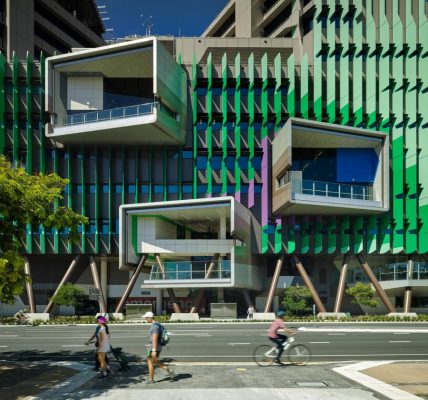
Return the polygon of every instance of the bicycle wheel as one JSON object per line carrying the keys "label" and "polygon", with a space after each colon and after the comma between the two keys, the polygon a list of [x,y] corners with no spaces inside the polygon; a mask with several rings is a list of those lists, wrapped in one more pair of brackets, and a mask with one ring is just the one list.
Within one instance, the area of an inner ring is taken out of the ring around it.
{"label": "bicycle wheel", "polygon": [[302,344],[296,344],[289,349],[288,354],[288,359],[291,364],[296,365],[304,365],[308,363],[311,359],[311,353],[310,349],[306,346]]}
{"label": "bicycle wheel", "polygon": [[276,355],[274,352],[272,347],[268,345],[260,345],[254,350],[253,354],[253,358],[256,364],[263,367],[270,366],[273,362],[274,359]]}

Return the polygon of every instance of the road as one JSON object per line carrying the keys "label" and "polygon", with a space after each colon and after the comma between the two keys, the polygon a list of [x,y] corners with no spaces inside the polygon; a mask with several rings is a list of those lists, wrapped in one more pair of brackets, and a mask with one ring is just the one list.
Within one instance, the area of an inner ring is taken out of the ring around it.
{"label": "road", "polygon": [[[298,340],[311,348],[314,362],[382,360],[428,360],[428,324],[411,323],[389,324],[325,324],[317,323],[315,327],[313,324],[291,324],[299,330]],[[171,324],[166,325],[171,337],[170,345],[163,350],[163,357],[179,362],[252,362],[252,351],[257,345],[267,343],[266,337],[268,324],[244,323],[205,323]],[[83,345],[93,332],[96,326],[26,326],[0,326],[0,359],[10,360],[17,359],[46,360],[93,360],[93,347]],[[147,340],[148,324],[139,325],[110,325],[111,339],[113,346],[121,346],[127,354],[136,359],[144,355]]]}

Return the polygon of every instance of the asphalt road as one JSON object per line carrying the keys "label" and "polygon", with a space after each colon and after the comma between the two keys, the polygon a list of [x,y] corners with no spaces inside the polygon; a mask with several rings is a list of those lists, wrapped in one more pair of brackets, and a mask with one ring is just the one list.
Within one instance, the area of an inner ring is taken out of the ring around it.
{"label": "asphalt road", "polygon": [[[310,347],[313,355],[312,362],[383,360],[428,360],[428,324],[318,324],[291,324],[299,330],[298,341]],[[251,323],[192,323],[190,324],[170,324],[166,325],[171,337],[170,343],[162,352],[163,357],[179,362],[252,362],[252,352],[257,345],[268,343],[266,336],[269,324]],[[74,325],[70,326],[0,326],[0,359],[9,360],[68,360],[72,359],[82,361],[93,359],[93,347],[84,345],[85,341],[91,336],[95,328],[95,326]],[[144,356],[148,330],[148,324],[139,325],[110,325],[111,341],[113,346],[120,347],[135,361]]]}

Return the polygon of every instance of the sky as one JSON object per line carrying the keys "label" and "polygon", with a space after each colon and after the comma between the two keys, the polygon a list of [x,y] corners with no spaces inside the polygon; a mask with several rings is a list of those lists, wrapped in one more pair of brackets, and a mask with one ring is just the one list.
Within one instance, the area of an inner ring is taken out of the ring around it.
{"label": "sky", "polygon": [[105,39],[110,39],[122,37],[135,34],[140,35],[145,35],[149,28],[152,35],[167,35],[191,37],[200,36],[210,23],[229,1],[227,0],[96,0],[98,6],[101,13],[101,17],[110,19],[103,21],[107,29],[113,28],[113,31],[109,32],[105,35]]}

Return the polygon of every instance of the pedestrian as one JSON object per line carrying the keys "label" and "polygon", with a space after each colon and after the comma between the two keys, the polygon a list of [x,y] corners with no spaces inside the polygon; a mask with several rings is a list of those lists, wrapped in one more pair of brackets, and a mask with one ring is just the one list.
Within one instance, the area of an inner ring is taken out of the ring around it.
{"label": "pedestrian", "polygon": [[107,378],[108,374],[107,373],[107,354],[110,350],[110,338],[109,331],[107,323],[108,322],[106,318],[102,316],[98,316],[97,321],[99,326],[98,335],[98,341],[99,339],[97,350],[98,357],[101,370],[101,375],[97,378]]}
{"label": "pedestrian", "polygon": [[[94,360],[95,362],[93,370],[97,372],[99,371],[100,365],[99,361],[98,352],[97,350],[99,346],[99,336],[98,334],[101,327],[98,323],[98,318],[102,316],[98,316],[97,319],[97,325],[94,333],[85,343],[85,345],[89,345],[90,343],[94,343],[95,345],[95,358]],[[107,355],[106,353],[105,357],[107,365],[107,372],[110,373],[111,371]]]}
{"label": "pedestrian", "polygon": [[253,319],[253,315],[255,310],[253,305],[250,305],[247,311],[247,319]]}
{"label": "pedestrian", "polygon": [[294,333],[284,326],[284,320],[285,312],[279,309],[276,314],[276,319],[272,323],[268,331],[268,338],[277,345],[277,355],[275,359],[275,363],[281,364],[281,356],[284,350],[283,344],[287,339],[289,337],[281,333],[284,332],[290,335]]}
{"label": "pedestrian", "polygon": [[147,360],[149,376],[148,380],[145,382],[148,384],[154,383],[154,373],[155,365],[165,370],[168,374],[171,380],[173,380],[175,376],[174,372],[170,368],[159,361],[159,356],[162,350],[161,339],[162,330],[165,329],[161,324],[155,321],[154,313],[150,312],[146,312],[143,316],[147,322],[151,324],[149,332],[149,343],[150,344],[146,345],[147,349]]}

